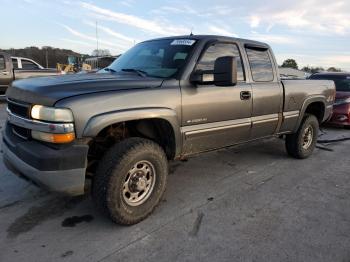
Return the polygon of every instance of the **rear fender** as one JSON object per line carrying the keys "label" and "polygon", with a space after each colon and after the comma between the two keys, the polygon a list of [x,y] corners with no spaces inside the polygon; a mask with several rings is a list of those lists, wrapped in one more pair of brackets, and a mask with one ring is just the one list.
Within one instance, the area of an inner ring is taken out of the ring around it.
{"label": "rear fender", "polygon": [[321,96],[314,96],[307,98],[304,102],[300,111],[300,114],[296,125],[293,131],[293,132],[297,132],[298,129],[304,117],[306,111],[309,105],[315,102],[322,102],[324,106],[325,110],[325,113],[322,119],[322,123],[325,119],[326,111],[326,101],[325,97],[320,95]]}

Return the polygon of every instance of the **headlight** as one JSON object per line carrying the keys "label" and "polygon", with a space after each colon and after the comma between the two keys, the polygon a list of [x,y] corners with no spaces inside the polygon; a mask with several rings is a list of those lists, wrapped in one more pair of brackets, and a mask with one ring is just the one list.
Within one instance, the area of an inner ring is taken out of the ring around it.
{"label": "headlight", "polygon": [[73,122],[73,115],[70,109],[59,108],[49,107],[38,105],[34,105],[31,110],[31,117],[34,119],[47,121],[58,122]]}

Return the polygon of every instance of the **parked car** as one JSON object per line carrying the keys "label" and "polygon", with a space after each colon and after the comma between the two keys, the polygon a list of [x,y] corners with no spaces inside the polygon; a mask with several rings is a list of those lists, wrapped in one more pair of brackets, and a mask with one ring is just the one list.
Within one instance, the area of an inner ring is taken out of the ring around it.
{"label": "parked car", "polygon": [[21,79],[33,77],[45,76],[56,75],[61,74],[54,69],[44,69],[41,65],[30,59],[23,58],[19,57],[12,57],[8,54],[0,51],[0,96],[5,94],[8,87],[13,81],[17,79]]}
{"label": "parked car", "polygon": [[85,182],[92,178],[92,194],[97,205],[117,223],[129,225],[137,223],[149,216],[161,199],[166,187],[168,171],[168,160],[186,158],[195,154],[268,137],[286,136],[286,149],[290,156],[300,159],[308,158],[315,148],[319,127],[330,116],[335,96],[335,87],[333,81],[307,80],[280,80],[277,64],[272,51],[268,45],[260,42],[227,37],[203,35],[163,38],[139,43],[102,71],[92,74],[66,75],[61,77],[41,78],[15,81],[7,91],[8,103],[8,119],[3,135],[4,161],[9,168],[51,190],[73,195],[83,194]]}
{"label": "parked car", "polygon": [[32,70],[43,69],[45,68],[38,63],[31,59],[20,57],[16,57],[12,56],[11,58],[13,67],[13,69],[19,69]]}
{"label": "parked car", "polygon": [[328,73],[317,73],[312,75],[309,79],[314,79],[331,80],[335,82],[336,90],[336,99],[334,105],[333,114],[329,122],[329,123],[340,126],[343,126],[350,129],[350,73],[340,72],[331,73],[327,72]]}

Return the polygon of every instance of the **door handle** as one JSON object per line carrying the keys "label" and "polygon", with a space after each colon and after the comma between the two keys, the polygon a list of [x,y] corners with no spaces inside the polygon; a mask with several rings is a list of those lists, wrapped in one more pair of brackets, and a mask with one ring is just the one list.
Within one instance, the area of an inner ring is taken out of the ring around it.
{"label": "door handle", "polygon": [[251,92],[249,91],[241,91],[240,95],[240,99],[243,100],[249,100],[251,97]]}
{"label": "door handle", "polygon": [[4,75],[9,75],[9,72],[5,71],[0,72]]}

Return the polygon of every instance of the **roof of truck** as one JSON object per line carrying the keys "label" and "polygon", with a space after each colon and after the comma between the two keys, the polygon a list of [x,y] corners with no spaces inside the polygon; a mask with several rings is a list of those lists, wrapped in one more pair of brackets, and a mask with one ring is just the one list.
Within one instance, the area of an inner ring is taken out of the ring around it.
{"label": "roof of truck", "polygon": [[240,38],[230,37],[226,36],[212,35],[179,35],[181,36],[176,36],[166,37],[148,40],[144,42],[146,42],[149,41],[171,39],[184,39],[203,40],[212,40],[225,41],[229,41],[242,42],[248,44],[269,48],[269,45],[265,43],[253,40],[251,40]]}

